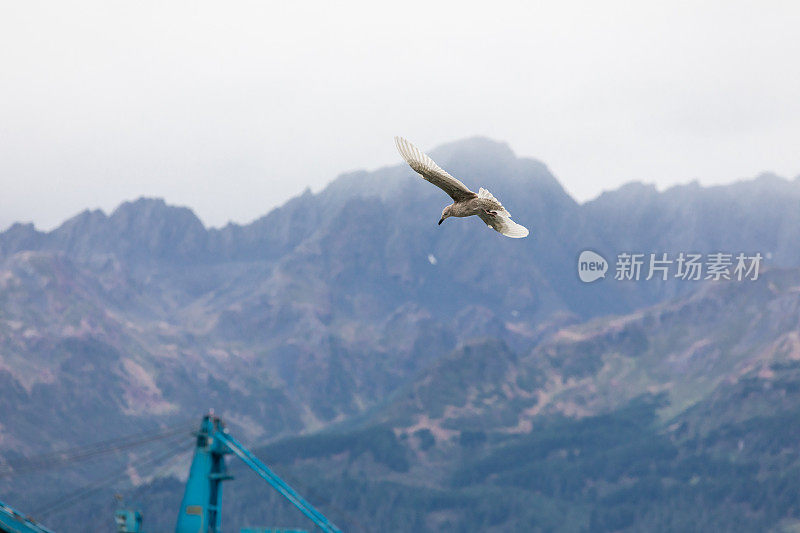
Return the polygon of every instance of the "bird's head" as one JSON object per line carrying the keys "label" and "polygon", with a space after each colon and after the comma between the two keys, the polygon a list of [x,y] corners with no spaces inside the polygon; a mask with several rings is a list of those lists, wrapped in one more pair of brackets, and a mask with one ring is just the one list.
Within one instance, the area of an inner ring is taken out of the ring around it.
{"label": "bird's head", "polygon": [[439,220],[438,224],[441,225],[443,221],[447,218],[451,216],[451,205],[448,205],[443,209],[440,220]]}

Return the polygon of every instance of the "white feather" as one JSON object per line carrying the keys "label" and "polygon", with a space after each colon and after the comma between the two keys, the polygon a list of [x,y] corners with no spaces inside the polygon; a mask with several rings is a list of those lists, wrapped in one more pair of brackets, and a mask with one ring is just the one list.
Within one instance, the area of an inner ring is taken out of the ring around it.
{"label": "white feather", "polygon": [[488,190],[482,187],[479,188],[478,196],[479,198],[483,198],[495,201],[498,203],[500,203]]}

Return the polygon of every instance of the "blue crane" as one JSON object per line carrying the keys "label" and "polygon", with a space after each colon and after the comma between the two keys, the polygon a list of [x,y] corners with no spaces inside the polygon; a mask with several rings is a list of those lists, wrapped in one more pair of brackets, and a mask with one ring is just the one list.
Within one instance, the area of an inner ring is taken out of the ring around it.
{"label": "blue crane", "polygon": [[[221,533],[221,514],[222,482],[233,478],[227,472],[225,456],[232,454],[238,457],[322,530],[327,533],[342,533],[337,527],[230,434],[218,416],[210,413],[203,417],[200,428],[195,434],[195,450],[176,525],[175,533]],[[0,501],[0,533],[53,533],[50,529]],[[171,430],[146,438],[125,438],[68,451],[71,458],[82,458],[94,456],[134,444],[139,445],[176,434]],[[138,511],[121,508],[116,511],[115,518],[118,533],[142,533],[142,514]],[[54,464],[50,453],[39,459],[46,468]]]}
{"label": "blue crane", "polygon": [[341,533],[340,529],[336,526],[231,435],[219,418],[210,413],[204,417],[197,435],[196,446],[176,526],[176,533],[221,533],[221,512],[222,482],[233,478],[226,471],[225,455],[232,454],[239,458],[314,523],[322,531],[328,533]]}

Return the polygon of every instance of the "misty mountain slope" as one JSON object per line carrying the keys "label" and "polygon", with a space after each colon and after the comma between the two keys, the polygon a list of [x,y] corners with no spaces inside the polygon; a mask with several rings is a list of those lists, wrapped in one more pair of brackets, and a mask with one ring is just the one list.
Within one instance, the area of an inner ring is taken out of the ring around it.
{"label": "misty mountain slope", "polygon": [[[46,235],[19,224],[0,235],[3,258],[28,249],[61,253],[88,277],[104,278],[108,269],[121,279],[109,286],[103,300],[127,299],[117,306],[148,354],[169,353],[173,372],[183,360],[221,367],[220,354],[237,354],[244,366],[255,360],[259,377],[295,393],[298,404],[325,406],[325,413],[309,412],[313,425],[359,411],[383,397],[429,362],[469,338],[490,335],[521,349],[537,341],[537,330],[548,317],[621,312],[667,295],[656,283],[582,285],[572,271],[577,252],[587,244],[617,240],[627,247],[632,245],[596,221],[628,208],[626,202],[648,206],[637,198],[611,202],[614,192],[586,206],[577,206],[540,162],[516,158],[506,145],[475,137],[431,152],[446,167],[474,187],[484,183],[504,201],[515,217],[533,228],[534,236],[521,242],[498,238],[478,220],[450,220],[439,228],[434,224],[447,197],[403,165],[342,176],[317,195],[307,192],[249,225],[206,230],[188,209],[168,206],[162,201],[143,199],[124,204],[107,217],[99,211],[82,213]],[[789,227],[796,212],[787,208],[795,182],[784,182],[774,195],[761,179],[746,187],[748,201],[759,197],[772,213],[761,233],[770,234],[775,223]],[[407,311],[423,326],[402,349],[380,339],[396,337],[393,324]],[[633,212],[640,223],[617,222],[620,229],[655,232],[659,225],[645,219],[656,207]],[[729,210],[742,202],[737,194],[721,194],[717,210]],[[668,193],[652,193],[665,213],[669,211]],[[672,230],[676,218],[664,217],[662,234]],[[695,226],[695,243],[709,230]],[[739,232],[732,228],[728,240],[735,243]],[[747,227],[759,227],[760,220],[750,220]]]}
{"label": "misty mountain slope", "polygon": [[[24,453],[83,443],[96,425],[113,437],[118,422],[134,428],[170,424],[216,407],[239,435],[260,443],[319,430],[376,424],[391,428],[409,454],[410,475],[422,475],[415,465],[430,465],[442,483],[449,470],[440,460],[464,439],[523,438],[543,416],[601,416],[645,394],[665,393],[669,402],[656,413],[666,419],[704,401],[724,382],[779,361],[781,350],[793,354],[793,278],[774,267],[794,262],[798,180],[764,179],[711,189],[684,187],[659,193],[634,184],[580,206],[569,197],[541,162],[517,158],[505,144],[475,137],[430,151],[437,161],[472,188],[486,186],[533,235],[518,242],[498,235],[477,219],[437,221],[448,196],[419,178],[405,164],[341,176],[317,194],[308,191],[250,224],[206,229],[192,212],[152,198],[126,202],[110,214],[88,210],[48,233],[20,223],[0,234],[0,370],[6,393],[0,413],[0,458],[30,442]],[[575,273],[577,255],[585,248],[597,249],[613,264],[617,251],[659,252],[671,251],[759,251],[773,254],[760,281],[713,284],[682,282],[617,282],[610,278],[587,286]],[[91,470],[71,480],[77,485],[91,478]],[[388,470],[387,484],[407,475]],[[12,489],[0,479],[0,498]],[[43,483],[36,489],[57,490],[55,484]],[[32,502],[43,495],[31,492],[24,496]],[[769,250],[756,247],[762,235]]]}
{"label": "misty mountain slope", "polygon": [[[754,179],[723,186],[702,187],[695,182],[670,188],[659,194],[652,185],[632,183],[606,193],[582,206],[585,219],[595,225],[598,242],[597,248],[609,256],[622,251],[644,253],[669,253],[672,260],[679,252],[712,253],[716,252],[762,254],[767,264],[786,267],[800,265],[800,252],[795,244],[800,238],[800,176],[790,181],[771,174],[762,174]],[[683,282],[642,287],[649,303],[678,295],[688,294],[693,288]]]}
{"label": "misty mountain slope", "polygon": [[[800,462],[794,421],[800,412],[800,270],[767,271],[763,282],[714,284],[691,296],[625,316],[598,319],[586,324],[565,327],[522,357],[497,340],[474,340],[432,363],[384,407],[355,428],[324,431],[267,445],[255,451],[286,477],[299,483],[340,525],[353,530],[511,530],[608,531],[673,530],[767,530],[797,524]],[[231,524],[298,524],[300,519],[245,475],[230,493]],[[739,315],[718,312],[727,308],[739,309]],[[271,505],[255,506],[256,498]]]}
{"label": "misty mountain slope", "polygon": [[[239,395],[243,414],[252,407],[252,402],[242,401],[241,392],[252,388],[251,394],[275,401],[266,380],[245,385],[249,363],[246,358],[215,352],[213,346],[198,346],[191,336],[177,332],[162,319],[168,314],[137,292],[135,284],[115,270],[97,278],[78,267],[64,255],[41,252],[19,252],[0,265],[3,320],[0,324],[3,372],[24,391],[18,403],[9,403],[4,410],[5,439],[16,438],[32,447],[49,446],[55,436],[64,437],[62,426],[72,426],[68,434],[80,434],[108,417],[141,419],[155,417],[171,420],[206,396],[197,386],[216,376],[220,389],[211,394],[232,398]],[[295,411],[282,420],[279,407],[266,423],[277,423],[297,427]],[[55,419],[44,427],[35,423],[36,434],[24,433],[22,420],[34,421],[51,416]],[[63,411],[57,416],[52,410],[57,407]],[[238,368],[236,376],[227,373]]]}
{"label": "misty mountain slope", "polygon": [[[459,283],[457,293],[472,286],[481,288],[476,297],[512,299],[513,309],[529,318],[545,318],[554,312],[569,311],[585,317],[624,312],[691,290],[691,284],[681,283],[627,285],[607,283],[602,287],[581,285],[571,270],[581,249],[592,248],[602,252],[613,263],[616,252],[741,251],[770,253],[774,265],[791,266],[799,261],[795,249],[800,184],[773,177],[705,190],[691,185],[659,193],[644,186],[629,185],[579,207],[540,162],[516,158],[506,145],[475,137],[431,151],[439,162],[474,188],[484,185],[501,198],[517,220],[531,227],[534,235],[522,242],[507,242],[490,235],[478,220],[449,220],[441,227],[434,227],[441,208],[450,200],[403,165],[343,175],[318,194],[305,193],[249,225],[206,230],[189,210],[167,206],[161,201],[144,199],[124,204],[107,217],[99,212],[85,212],[45,235],[28,226],[16,225],[0,235],[0,255],[22,250],[61,250],[83,264],[109,253],[128,264],[140,279],[155,280],[158,289],[180,287],[187,301],[218,290],[220,283],[259,262],[265,269],[281,260],[296,265],[321,258],[332,271],[321,270],[331,284],[338,275],[354,275],[370,268],[381,285],[398,285],[403,293],[410,286],[423,284],[433,271],[425,263],[430,253],[444,270],[460,269],[451,278]],[[442,284],[436,277],[413,297],[425,296]],[[472,248],[484,252],[478,256],[465,256]],[[208,267],[213,264],[225,266],[214,274]],[[188,273],[192,284],[182,288]],[[189,261],[193,269],[182,269]]]}
{"label": "misty mountain slope", "polygon": [[642,395],[663,393],[669,402],[659,414],[665,420],[708,398],[723,383],[736,383],[740,377],[754,373],[769,377],[775,365],[789,364],[800,358],[800,270],[771,270],[756,282],[732,282],[710,285],[684,299],[647,308],[630,315],[607,317],[559,329],[526,354],[517,354],[493,340],[472,341],[424,369],[417,381],[403,389],[377,419],[409,434],[423,427],[447,439],[460,429],[495,431],[511,434],[535,431],[538,416],[556,414],[575,417],[596,415],[614,409]]}

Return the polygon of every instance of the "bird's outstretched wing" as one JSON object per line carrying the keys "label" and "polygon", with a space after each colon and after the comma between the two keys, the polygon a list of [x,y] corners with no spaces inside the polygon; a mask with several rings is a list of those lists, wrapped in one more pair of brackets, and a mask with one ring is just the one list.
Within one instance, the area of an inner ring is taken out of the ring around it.
{"label": "bird's outstretched wing", "polygon": [[476,197],[477,195],[466,187],[463,183],[445,171],[434,162],[431,158],[408,141],[400,137],[395,137],[395,142],[398,150],[406,162],[410,165],[412,169],[418,173],[426,180],[445,191],[453,200],[457,202]]}
{"label": "bird's outstretched wing", "polygon": [[478,216],[491,228],[508,237],[515,238],[523,238],[529,235],[529,230],[525,227],[513,221],[507,211],[503,210],[494,215],[487,213],[479,213]]}

